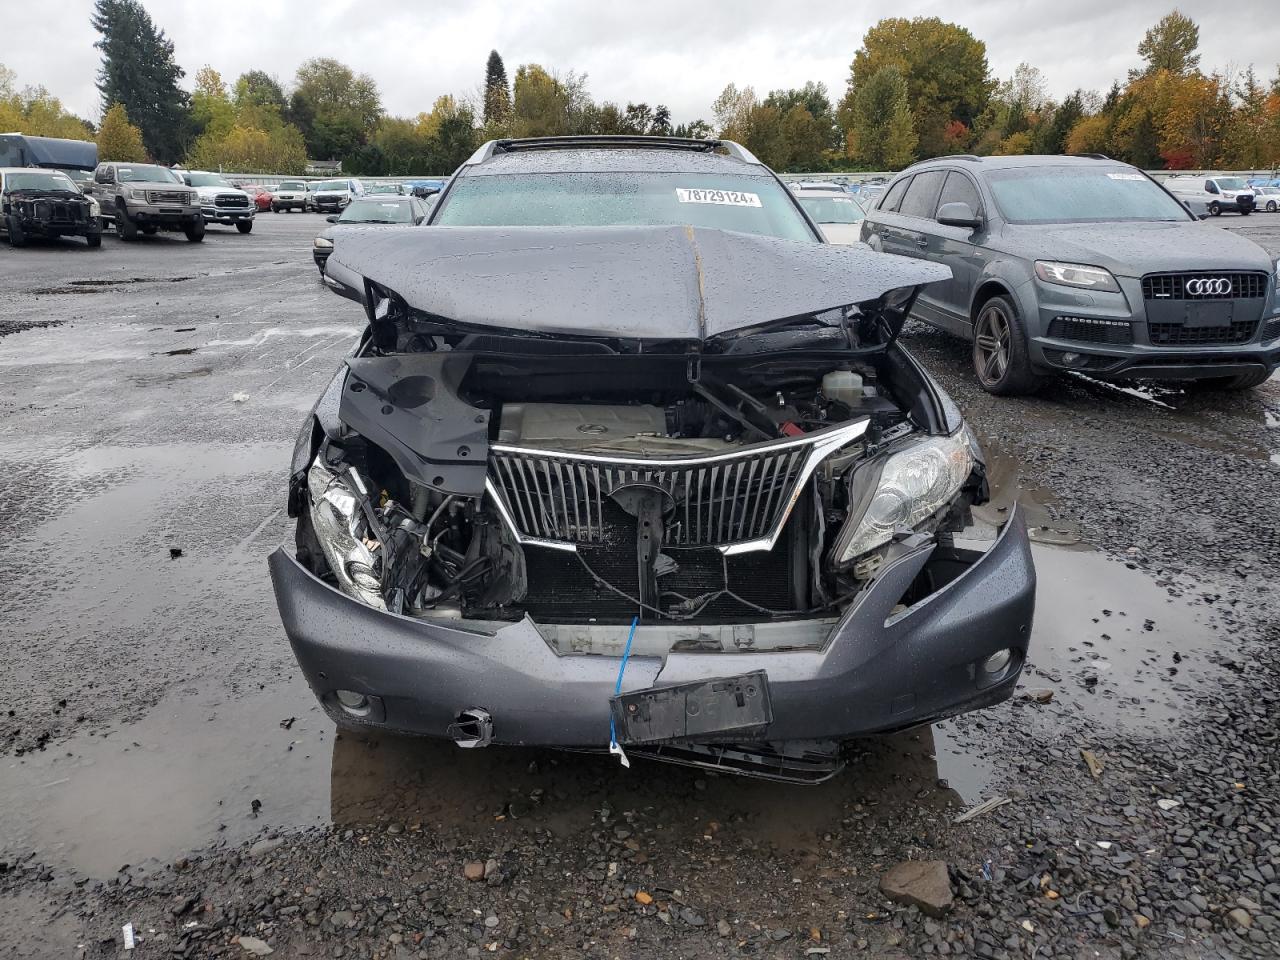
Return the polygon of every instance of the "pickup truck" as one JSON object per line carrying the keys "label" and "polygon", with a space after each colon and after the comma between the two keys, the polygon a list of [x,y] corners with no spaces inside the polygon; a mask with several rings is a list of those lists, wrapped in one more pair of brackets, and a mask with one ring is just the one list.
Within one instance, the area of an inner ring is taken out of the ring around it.
{"label": "pickup truck", "polygon": [[306,182],[299,180],[287,180],[281,182],[272,194],[271,208],[273,212],[290,211],[295,209],[303,211],[307,210],[308,191]]}
{"label": "pickup truck", "polygon": [[133,241],[140,233],[150,235],[160,230],[183,232],[190,242],[201,242],[205,234],[205,225],[198,192],[186,185],[174,171],[159,165],[110,161],[102,163],[95,169],[92,185],[93,196],[99,201],[103,221],[113,224],[121,240]]}
{"label": "pickup truck", "polygon": [[219,174],[201,171],[184,171],[182,177],[187,185],[195,188],[199,195],[202,214],[206,223],[216,223],[236,226],[239,232],[247,234],[251,232],[256,211],[256,203],[249,193],[236,187]]}

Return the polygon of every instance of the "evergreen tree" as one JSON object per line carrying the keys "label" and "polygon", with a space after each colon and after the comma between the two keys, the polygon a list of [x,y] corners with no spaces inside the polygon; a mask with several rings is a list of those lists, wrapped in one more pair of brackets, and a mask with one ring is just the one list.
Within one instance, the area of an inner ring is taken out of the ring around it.
{"label": "evergreen tree", "polygon": [[492,49],[488,59],[486,69],[483,121],[487,124],[501,124],[509,118],[511,106],[511,95],[504,63],[499,53]]}
{"label": "evergreen tree", "polygon": [[173,163],[181,157],[189,129],[188,96],[177,83],[185,74],[175,61],[173,43],[154,24],[139,0],[96,0],[90,23],[102,36],[94,45],[102,52],[102,63],[97,83],[105,112],[116,103],[124,106],[140,130],[148,152],[160,163]]}

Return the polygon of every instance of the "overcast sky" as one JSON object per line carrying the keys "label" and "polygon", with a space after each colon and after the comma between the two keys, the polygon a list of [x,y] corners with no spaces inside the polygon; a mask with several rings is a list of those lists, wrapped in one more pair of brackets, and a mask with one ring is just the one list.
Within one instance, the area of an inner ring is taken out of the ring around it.
{"label": "overcast sky", "polygon": [[[155,21],[172,39],[189,88],[196,70],[209,63],[230,82],[246,69],[263,68],[287,87],[299,63],[313,56],[332,56],[375,78],[389,113],[408,116],[429,108],[439,94],[475,95],[490,48],[500,50],[512,78],[518,63],[536,62],[561,72],[587,73],[590,93],[597,101],[667,103],[676,122],[711,117],[710,104],[727,82],[753,86],[759,94],[816,80],[824,82],[836,101],[844,91],[849,65],[868,27],[882,16],[936,16],[960,23],[985,43],[993,74],[1006,78],[1021,60],[1041,68],[1056,99],[1078,87],[1103,91],[1138,62],[1136,47],[1146,29],[1172,8],[1169,0],[1076,0],[1071,4],[1044,0],[976,0],[970,3],[900,0],[891,4],[778,0],[601,2],[597,0],[457,0],[448,4],[426,4],[416,0],[307,0],[143,0]],[[43,84],[73,112],[96,121],[100,107],[94,81],[99,61],[89,20],[92,0],[65,0],[54,7],[19,0],[2,0],[0,61],[16,72],[20,84]],[[1252,62],[1266,81],[1274,77],[1280,53],[1280,11],[1275,0],[1184,0],[1179,7],[1201,25],[1202,68],[1241,68]]]}

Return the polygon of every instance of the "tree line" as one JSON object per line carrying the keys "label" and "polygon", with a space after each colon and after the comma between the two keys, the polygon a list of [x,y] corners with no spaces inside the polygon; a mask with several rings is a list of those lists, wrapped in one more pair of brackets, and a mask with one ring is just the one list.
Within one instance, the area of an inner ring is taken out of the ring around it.
{"label": "tree line", "polygon": [[711,119],[675,125],[666,105],[593,100],[584,75],[523,63],[510,78],[500,53],[491,51],[474,94],[438,96],[429,109],[407,118],[388,115],[375,80],[330,57],[307,60],[286,85],[264,70],[249,70],[230,83],[207,64],[194,74],[194,91],[185,91],[172,44],[138,0],[95,0],[92,18],[102,62],[97,81],[103,117],[97,126],[71,114],[44,88],[18,88],[17,78],[0,64],[0,129],[97,141],[103,158],[164,163],[241,172],[303,173],[309,159],[341,160],[344,170],[355,175],[404,175],[451,172],[487,138],[584,134],[721,137],[740,141],[774,169],[801,172],[892,170],[923,158],[947,154],[1103,153],[1148,168],[1269,168],[1280,164],[1280,67],[1271,81],[1260,80],[1252,65],[1231,73],[1201,70],[1198,25],[1175,9],[1148,30],[1136,47],[1137,65],[1105,93],[1080,89],[1055,102],[1040,69],[1022,62],[1006,80],[992,76],[985,44],[963,27],[932,17],[882,19],[868,30],[852,59],[845,91],[837,102],[819,81],[758,96],[753,88],[729,83],[710,105]]}

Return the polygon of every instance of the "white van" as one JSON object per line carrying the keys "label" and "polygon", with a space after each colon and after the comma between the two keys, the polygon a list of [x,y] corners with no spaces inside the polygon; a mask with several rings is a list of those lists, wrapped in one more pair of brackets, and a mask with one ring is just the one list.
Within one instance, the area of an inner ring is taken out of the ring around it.
{"label": "white van", "polygon": [[1177,176],[1163,180],[1163,185],[1179,199],[1203,202],[1210,215],[1216,216],[1225,211],[1235,211],[1246,216],[1254,210],[1256,199],[1254,191],[1242,177],[1208,175],[1204,176]]}

